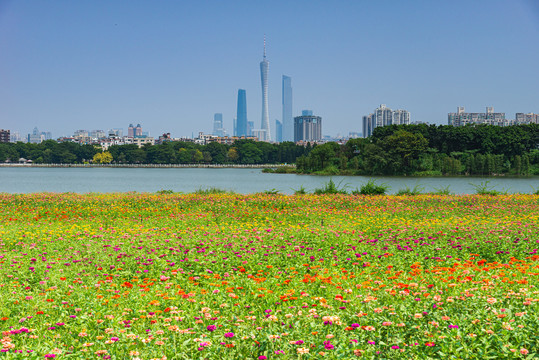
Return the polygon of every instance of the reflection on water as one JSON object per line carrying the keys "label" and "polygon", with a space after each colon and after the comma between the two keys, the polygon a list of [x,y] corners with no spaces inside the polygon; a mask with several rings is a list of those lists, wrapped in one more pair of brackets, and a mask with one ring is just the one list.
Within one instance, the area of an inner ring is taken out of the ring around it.
{"label": "reflection on water", "polygon": [[[285,174],[265,174],[259,169],[216,169],[194,168],[177,169],[119,168],[0,168],[0,192],[15,193],[50,192],[74,192],[78,193],[99,192],[155,192],[161,190],[172,190],[176,192],[192,192],[202,188],[214,187],[242,193],[255,193],[274,189],[287,194],[291,194],[302,186],[309,191],[322,187],[331,179],[339,186],[351,191],[359,187],[371,178],[356,176],[316,176]],[[496,190],[512,193],[529,193],[539,190],[539,177],[521,178],[499,177],[492,178],[448,177],[424,178],[396,177],[372,177],[375,181],[389,186],[389,193],[394,193],[401,189],[420,187],[424,193],[448,187],[451,192],[457,194],[468,194],[476,192],[474,185],[479,185],[488,181],[488,185]]]}

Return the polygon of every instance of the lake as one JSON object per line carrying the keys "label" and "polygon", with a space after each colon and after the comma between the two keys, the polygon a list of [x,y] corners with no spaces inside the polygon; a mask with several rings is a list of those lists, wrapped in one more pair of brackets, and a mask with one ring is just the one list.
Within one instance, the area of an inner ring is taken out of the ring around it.
{"label": "lake", "polygon": [[260,192],[274,189],[287,194],[291,194],[302,186],[309,191],[322,187],[331,179],[338,185],[350,191],[359,187],[371,178],[390,187],[389,193],[393,193],[406,187],[412,188],[418,185],[425,191],[432,191],[449,186],[451,192],[457,194],[471,194],[476,192],[474,186],[489,181],[489,185],[496,190],[512,193],[530,193],[539,187],[539,177],[519,178],[499,177],[491,178],[469,177],[446,177],[424,178],[398,177],[329,176],[320,176],[285,174],[264,174],[261,169],[212,168],[88,168],[50,168],[28,167],[19,168],[4,167],[0,169],[0,193],[65,192],[85,193],[94,192],[155,192],[161,190],[172,190],[176,192],[191,192],[212,187],[229,190],[244,194]]}

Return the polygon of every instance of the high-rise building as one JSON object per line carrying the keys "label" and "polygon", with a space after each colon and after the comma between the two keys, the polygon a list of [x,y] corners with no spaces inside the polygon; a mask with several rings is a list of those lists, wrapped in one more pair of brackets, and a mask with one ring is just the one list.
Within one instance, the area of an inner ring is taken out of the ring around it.
{"label": "high-rise building", "polygon": [[322,118],[318,116],[314,116],[312,111],[308,110],[302,110],[302,116],[294,117],[294,142],[298,142],[301,141],[305,142],[320,141],[322,138]]}
{"label": "high-rise building", "polygon": [[135,135],[135,129],[133,125],[134,124],[129,124],[128,131],[128,137],[133,138]]}
{"label": "high-rise building", "polygon": [[254,121],[248,121],[247,124],[247,136],[252,136],[255,129],[254,125]]}
{"label": "high-rise building", "polygon": [[261,130],[265,130],[265,138],[258,140],[265,141],[271,141],[271,136],[269,120],[268,95],[268,79],[269,63],[266,58],[266,41],[264,36],[264,50],[263,59],[260,63],[261,84],[262,92],[262,105],[261,126]]}
{"label": "high-rise building", "polygon": [[111,137],[123,137],[123,129],[119,128],[113,128],[108,130],[108,136]]}
{"label": "high-rise building", "polygon": [[29,133],[28,136],[28,143],[31,143],[38,144],[44,141],[44,137],[38,129],[39,128],[35,127],[30,135]]}
{"label": "high-rise building", "polygon": [[410,114],[408,111],[400,109],[396,110],[392,110],[384,104],[381,104],[374,112],[362,118],[363,132],[363,136],[367,137],[371,136],[373,131],[376,127],[392,125],[406,125],[410,124]]}
{"label": "high-rise building", "polygon": [[0,143],[6,143],[10,142],[10,138],[11,138],[10,134],[10,130],[8,130],[0,129]]}
{"label": "high-rise building", "polygon": [[392,110],[385,105],[386,104],[381,104],[375,111],[374,113],[376,118],[376,127],[380,126],[384,126],[391,125],[392,123]]}
{"label": "high-rise building", "polygon": [[399,110],[394,110],[392,113],[392,124],[401,125],[405,125],[410,124],[410,114],[407,110],[397,109]]}
{"label": "high-rise building", "polygon": [[89,133],[90,134],[88,130],[84,130],[80,129],[75,131],[73,137],[80,137],[78,138],[85,137],[89,137]]}
{"label": "high-rise building", "polygon": [[50,132],[43,132],[41,133],[43,141],[48,140],[52,140],[52,133]]}
{"label": "high-rise building", "polygon": [[21,136],[19,131],[13,131],[15,132],[11,132],[10,139],[11,142],[14,143],[19,142],[23,142],[28,140]]}
{"label": "high-rise building", "polygon": [[283,123],[277,119],[275,121],[275,141],[280,143],[281,142],[283,141]]}
{"label": "high-rise building", "polygon": [[136,128],[134,129],[135,135],[134,133],[135,137],[139,136],[138,137],[144,136],[143,135],[142,129],[140,124],[137,124]]}
{"label": "high-rise building", "polygon": [[247,121],[246,97],[246,91],[243,89],[239,89],[238,92],[237,108],[236,129],[236,136],[248,136]]}
{"label": "high-rise building", "polygon": [[516,113],[515,120],[515,124],[517,125],[522,124],[526,124],[535,123],[535,124],[539,123],[539,114],[531,113]]}
{"label": "high-rise building", "polygon": [[511,122],[505,119],[505,113],[495,113],[493,107],[487,107],[485,113],[466,113],[464,107],[458,107],[457,112],[455,113],[448,113],[448,125],[457,126],[464,126],[468,124],[485,124],[501,126],[506,126],[511,124]]}
{"label": "high-rise building", "polygon": [[294,128],[293,111],[292,107],[293,105],[292,90],[291,77],[284,75],[282,77],[282,141],[294,141]]}
{"label": "high-rise building", "polygon": [[96,139],[101,139],[106,138],[107,134],[102,130],[92,130],[90,133],[90,137]]}
{"label": "high-rise building", "polygon": [[213,131],[213,135],[220,136],[224,136],[223,119],[222,113],[216,113],[214,114]]}

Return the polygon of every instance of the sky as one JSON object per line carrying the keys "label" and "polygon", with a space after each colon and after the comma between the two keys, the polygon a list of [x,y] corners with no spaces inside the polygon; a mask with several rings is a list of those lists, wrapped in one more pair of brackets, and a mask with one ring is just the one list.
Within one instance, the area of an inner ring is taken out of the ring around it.
{"label": "sky", "polygon": [[324,134],[333,136],[362,131],[361,119],[381,104],[410,111],[412,120],[446,125],[447,115],[461,105],[471,112],[483,112],[487,105],[513,119],[516,112],[539,112],[539,0],[455,0],[449,1],[417,0],[368,0],[224,1],[50,0],[0,0],[0,128],[27,134],[36,126],[42,131],[51,131],[54,137],[72,135],[75,130],[122,128],[126,134],[129,123],[139,124],[154,137],[169,131],[173,137],[188,137],[201,131],[211,134],[214,113],[222,113],[225,127],[232,134],[232,119],[236,116],[237,90],[246,89],[248,120],[260,127],[262,102],[259,64],[262,59],[264,33],[267,40],[267,58],[269,62],[269,109],[272,132],[275,120],[282,118],[281,93],[282,74],[292,77],[294,117],[307,108],[322,117]]}

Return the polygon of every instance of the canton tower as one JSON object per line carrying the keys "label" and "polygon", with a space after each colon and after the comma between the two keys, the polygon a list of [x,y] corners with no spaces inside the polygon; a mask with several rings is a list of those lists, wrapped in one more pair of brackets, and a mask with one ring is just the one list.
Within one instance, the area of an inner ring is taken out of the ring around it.
{"label": "canton tower", "polygon": [[262,105],[261,128],[263,130],[265,130],[265,141],[271,141],[271,136],[269,122],[268,97],[268,77],[269,63],[266,58],[266,41],[264,35],[264,50],[263,59],[260,63],[261,82],[262,92]]}

